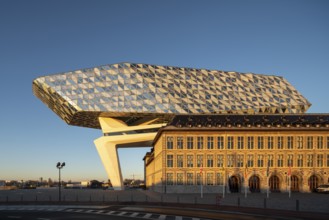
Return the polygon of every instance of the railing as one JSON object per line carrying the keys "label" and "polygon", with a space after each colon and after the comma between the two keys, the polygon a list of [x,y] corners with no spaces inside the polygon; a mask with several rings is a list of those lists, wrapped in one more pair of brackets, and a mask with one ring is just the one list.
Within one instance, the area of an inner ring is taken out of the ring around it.
{"label": "railing", "polygon": [[62,194],[61,202],[59,202],[58,191],[55,189],[29,189],[23,190],[0,190],[0,205],[21,204],[87,204],[87,203],[108,205],[109,204],[134,204],[172,206],[183,205],[193,207],[210,207],[214,209],[220,209],[223,207],[246,207],[268,209],[274,209],[300,211],[325,212],[329,214],[328,195],[324,194],[306,193],[295,193],[289,198],[287,193],[271,193],[267,199],[265,193],[249,193],[246,198],[244,193],[230,193],[226,194],[224,199],[221,194],[204,194],[202,199],[199,194],[163,194],[145,190],[135,190],[119,191],[95,189],[63,189]]}

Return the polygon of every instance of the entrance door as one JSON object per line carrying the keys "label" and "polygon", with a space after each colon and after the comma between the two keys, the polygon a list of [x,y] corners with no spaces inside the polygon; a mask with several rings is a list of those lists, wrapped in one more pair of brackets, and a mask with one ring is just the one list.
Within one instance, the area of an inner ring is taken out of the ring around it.
{"label": "entrance door", "polygon": [[229,178],[229,189],[231,193],[235,193],[239,192],[239,179],[235,176],[233,176]]}
{"label": "entrance door", "polygon": [[260,180],[258,176],[254,175],[250,177],[249,180],[249,190],[252,192],[260,192]]}
{"label": "entrance door", "polygon": [[315,190],[318,186],[318,182],[319,182],[317,177],[314,175],[312,175],[309,179],[309,184],[310,190],[311,192],[315,192]]}
{"label": "entrance door", "polygon": [[299,180],[297,176],[293,175],[291,177],[291,191],[294,192],[299,192]]}
{"label": "entrance door", "polygon": [[269,182],[270,191],[273,192],[279,192],[280,190],[280,185],[279,187],[280,183],[279,178],[275,175],[274,175],[270,177]]}

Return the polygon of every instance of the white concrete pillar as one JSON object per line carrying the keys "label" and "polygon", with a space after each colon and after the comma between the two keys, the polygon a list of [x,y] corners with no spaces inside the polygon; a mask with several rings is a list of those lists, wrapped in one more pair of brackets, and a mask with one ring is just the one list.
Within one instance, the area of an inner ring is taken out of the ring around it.
{"label": "white concrete pillar", "polygon": [[[100,123],[104,134],[108,134],[110,136],[103,136],[99,138],[94,141],[95,145],[108,176],[115,190],[124,190],[120,163],[117,150],[118,148],[122,148],[151,147],[152,142],[158,132],[142,133],[137,133],[133,131],[141,130],[159,128],[166,125],[164,124],[155,124],[149,125],[144,122],[144,124],[135,126],[127,126],[126,124],[119,120],[111,118],[99,118]],[[110,135],[114,133],[116,135]],[[129,134],[126,133],[129,131]]]}

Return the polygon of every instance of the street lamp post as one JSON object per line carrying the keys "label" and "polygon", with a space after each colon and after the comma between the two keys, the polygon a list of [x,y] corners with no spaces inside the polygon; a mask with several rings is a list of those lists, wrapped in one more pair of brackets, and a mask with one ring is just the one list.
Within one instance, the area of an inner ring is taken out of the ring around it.
{"label": "street lamp post", "polygon": [[204,166],[201,166],[200,171],[201,185],[200,187],[202,188],[200,188],[201,198],[203,198],[203,168],[202,167]]}
{"label": "street lamp post", "polygon": [[225,198],[225,194],[226,180],[226,174],[225,169],[223,164],[222,165],[223,180],[223,186],[222,184],[223,188],[222,187],[223,194],[223,198]]}
{"label": "street lamp post", "polygon": [[58,162],[56,166],[59,170],[59,202],[61,202],[61,169],[65,166],[65,162],[62,163]]}

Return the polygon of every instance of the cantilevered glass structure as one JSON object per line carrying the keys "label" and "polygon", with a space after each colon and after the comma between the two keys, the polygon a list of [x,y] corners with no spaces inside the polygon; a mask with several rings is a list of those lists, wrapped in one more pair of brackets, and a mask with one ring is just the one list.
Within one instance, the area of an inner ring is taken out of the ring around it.
{"label": "cantilevered glass structure", "polygon": [[230,113],[241,114],[274,113],[303,113],[312,105],[288,82],[282,77],[248,73],[228,72],[224,71],[140,64],[128,63],[119,63],[40,77],[33,81],[33,91],[35,95],[68,124],[92,128],[101,128],[105,136],[95,141],[98,151],[109,176],[115,188],[122,189],[122,177],[116,149],[118,147],[144,146],[150,144],[154,137],[158,128],[164,125],[177,114],[211,114]]}

